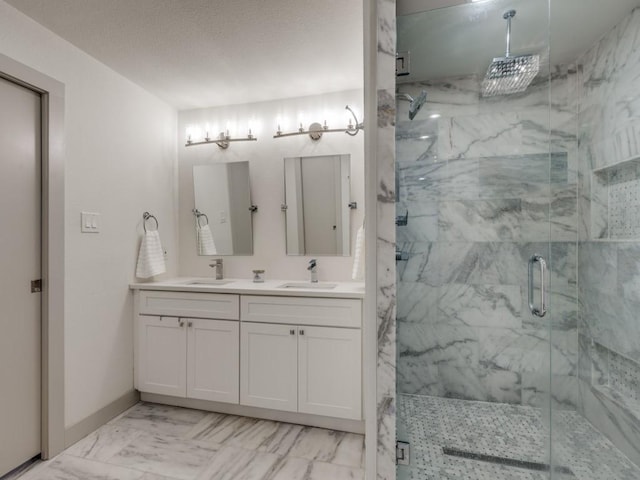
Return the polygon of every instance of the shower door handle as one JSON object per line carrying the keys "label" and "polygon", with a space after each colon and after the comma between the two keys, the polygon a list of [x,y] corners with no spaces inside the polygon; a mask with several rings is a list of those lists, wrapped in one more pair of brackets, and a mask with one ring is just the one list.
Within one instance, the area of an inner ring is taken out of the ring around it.
{"label": "shower door handle", "polygon": [[[541,255],[535,254],[529,259],[528,266],[528,302],[531,313],[536,316],[540,317],[544,317],[547,313],[545,281],[546,271],[546,262]],[[534,268],[534,263],[538,263],[540,274],[540,307],[536,308],[534,305],[534,288],[533,284]]]}

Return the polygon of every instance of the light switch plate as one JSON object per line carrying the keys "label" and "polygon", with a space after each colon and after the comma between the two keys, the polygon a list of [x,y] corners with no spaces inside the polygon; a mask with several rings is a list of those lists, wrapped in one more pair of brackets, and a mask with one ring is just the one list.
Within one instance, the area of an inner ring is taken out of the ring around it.
{"label": "light switch plate", "polygon": [[90,212],[81,212],[81,233],[100,233],[100,213]]}

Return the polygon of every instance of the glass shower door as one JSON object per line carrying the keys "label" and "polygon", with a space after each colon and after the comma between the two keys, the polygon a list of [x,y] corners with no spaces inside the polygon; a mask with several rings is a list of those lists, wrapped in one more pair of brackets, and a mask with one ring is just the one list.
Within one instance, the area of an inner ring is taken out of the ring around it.
{"label": "glass shower door", "polygon": [[[575,247],[553,238],[556,230],[564,234],[562,208],[572,191],[568,152],[562,139],[550,138],[550,91],[557,72],[549,70],[549,4],[547,0],[494,0],[398,16],[398,52],[410,56],[410,74],[398,78],[396,133],[397,189],[397,440],[409,443],[408,465],[398,465],[398,478],[471,480],[478,479],[550,478],[551,387],[574,374],[573,363],[550,363],[558,332],[550,327],[570,306],[575,280],[568,265],[575,263]],[[511,53],[516,56],[537,56],[538,72],[522,92],[514,92],[505,85],[493,90],[486,70],[496,57],[505,57],[507,20],[511,19]],[[540,286],[544,278],[548,312],[544,317],[531,312],[542,309]],[[570,337],[560,335],[560,353]],[[555,310],[560,298],[567,305]],[[549,268],[542,273],[542,259]]]}

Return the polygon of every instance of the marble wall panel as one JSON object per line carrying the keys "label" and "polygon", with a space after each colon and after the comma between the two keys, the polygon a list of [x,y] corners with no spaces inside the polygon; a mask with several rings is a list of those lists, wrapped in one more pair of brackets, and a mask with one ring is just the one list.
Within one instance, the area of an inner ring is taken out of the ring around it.
{"label": "marble wall panel", "polygon": [[444,173],[443,181],[439,199],[442,200],[457,200],[476,199],[480,197],[479,163],[480,159],[453,159],[447,161]]}
{"label": "marble wall panel", "polygon": [[551,186],[552,194],[550,208],[550,235],[551,241],[556,241],[576,242],[578,238],[578,217],[577,184],[571,184],[560,186]]}
{"label": "marble wall panel", "polygon": [[635,462],[640,462],[640,409],[636,408],[640,370],[640,296],[636,289],[640,286],[638,262],[640,251],[634,225],[636,212],[633,195],[637,187],[632,180],[638,177],[633,164],[619,164],[640,155],[640,94],[637,89],[637,82],[640,77],[640,9],[635,9],[578,60],[581,65],[578,127],[580,164],[578,183],[579,189],[579,341],[579,371],[580,411],[619,448]]}
{"label": "marble wall panel", "polygon": [[481,188],[481,198],[513,198],[530,197],[545,198],[550,197],[550,165],[549,154],[542,155],[496,156],[482,159],[479,172],[479,180]]}
{"label": "marble wall panel", "polygon": [[606,172],[593,172],[590,176],[590,195],[588,199],[590,206],[589,210],[590,214],[590,226],[589,230],[592,239],[608,239],[610,226],[609,221],[608,196],[608,176]]}
{"label": "marble wall panel", "polygon": [[581,387],[587,386],[603,386],[608,384],[609,367],[608,366],[608,356],[609,350],[589,337],[581,333],[578,335],[579,351],[578,377],[581,382]]}
{"label": "marble wall panel", "polygon": [[494,327],[518,329],[522,327],[522,299],[523,295],[521,286],[507,285],[480,285],[458,284],[446,284],[438,289],[439,294],[437,306],[438,310],[437,323],[443,323],[449,325],[464,325],[472,327]]}
{"label": "marble wall panel", "polygon": [[520,385],[520,375],[515,372],[478,367],[479,368],[470,368],[440,365],[438,369],[445,397],[492,402],[520,404],[522,399]]}
{"label": "marble wall panel", "polygon": [[544,200],[506,199],[494,199],[492,200],[472,200],[452,202],[441,202],[438,221],[439,231],[439,239],[443,241],[525,241],[545,241],[549,235],[549,202]]}
{"label": "marble wall panel", "polygon": [[[522,378],[522,404],[539,408],[546,408],[550,401],[551,407],[555,410],[576,410],[579,400],[578,385],[578,381],[576,377],[572,375],[553,374],[550,381],[548,372],[546,372],[541,374],[533,373],[523,373]],[[556,444],[556,449],[560,446]]]}
{"label": "marble wall panel", "polygon": [[631,461],[640,466],[640,422],[638,412],[626,407],[623,402],[615,399],[613,395],[608,394],[601,390],[588,385],[580,388],[582,412],[595,428],[608,437],[616,447],[628,456]]}
{"label": "marble wall panel", "polygon": [[414,357],[423,359],[422,363],[429,365],[447,365],[459,367],[471,367],[479,365],[479,354],[480,346],[476,329],[459,323],[454,325],[441,323],[432,324],[406,323],[402,322],[399,326],[398,332],[399,348],[399,357]]}
{"label": "marble wall panel", "polygon": [[407,242],[434,242],[438,240],[438,235],[439,231],[438,227],[439,209],[438,203],[425,201],[415,201],[398,201],[396,204],[396,217],[407,215],[407,224],[397,228],[396,233],[396,242],[399,244]]}
{"label": "marble wall panel", "polygon": [[398,162],[397,170],[398,188],[398,200],[406,202],[430,202],[434,203],[442,200],[455,199],[476,199],[480,197],[479,176],[479,160],[474,158],[469,160],[431,161],[424,160],[407,162],[403,161]]}
{"label": "marble wall panel", "polygon": [[444,396],[445,392],[442,383],[437,365],[429,363],[428,359],[423,357],[409,356],[399,356],[398,361],[397,381],[398,383],[398,393],[421,395]]}
{"label": "marble wall panel", "polygon": [[438,301],[439,289],[421,282],[403,282],[397,293],[398,304],[397,309],[397,317],[398,321],[417,323],[436,323],[438,318]]}
{"label": "marble wall panel", "polygon": [[481,115],[439,118],[439,130],[438,155],[440,159],[487,157],[498,155],[514,155],[521,154],[522,136],[522,125],[517,113],[508,111]]}
{"label": "marble wall panel", "polygon": [[398,201],[413,202],[427,202],[434,203],[438,201],[443,190],[443,183],[445,180],[445,174],[446,162],[420,161],[419,162],[413,161],[410,162],[400,161],[397,166],[398,183],[400,187],[398,191]]}
{"label": "marble wall panel", "polygon": [[571,331],[525,330],[520,331],[514,330],[485,328],[477,330],[482,349],[480,351],[480,360],[483,365],[490,368],[508,370],[521,373],[534,373],[549,374],[548,369],[550,354],[553,358],[553,373],[559,375],[575,375],[577,371],[577,333],[575,329]]}
{"label": "marble wall panel", "polygon": [[599,290],[604,293],[615,295],[617,291],[617,281],[618,277],[617,266],[617,244],[608,242],[581,242],[579,245],[579,269],[581,286]]}
{"label": "marble wall panel", "polygon": [[432,161],[437,159],[438,129],[438,124],[437,120],[428,118],[424,120],[402,121],[398,121],[396,126],[397,158],[404,162],[415,161]]}
{"label": "marble wall panel", "polygon": [[[618,245],[617,258],[617,279],[616,283],[618,292],[623,299],[637,303],[640,302],[640,243],[632,242],[634,243],[622,243]],[[637,311],[638,316],[637,319],[640,319],[640,311]]]}

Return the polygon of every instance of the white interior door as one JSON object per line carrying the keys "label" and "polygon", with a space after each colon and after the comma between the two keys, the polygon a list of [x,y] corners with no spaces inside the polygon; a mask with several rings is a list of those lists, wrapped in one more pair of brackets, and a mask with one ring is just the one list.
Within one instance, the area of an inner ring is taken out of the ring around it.
{"label": "white interior door", "polygon": [[0,330],[0,477],[41,452],[41,293],[31,293],[30,281],[41,278],[41,107],[41,97],[32,91],[0,78]]}

